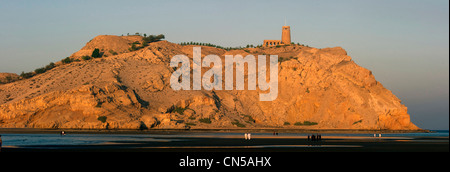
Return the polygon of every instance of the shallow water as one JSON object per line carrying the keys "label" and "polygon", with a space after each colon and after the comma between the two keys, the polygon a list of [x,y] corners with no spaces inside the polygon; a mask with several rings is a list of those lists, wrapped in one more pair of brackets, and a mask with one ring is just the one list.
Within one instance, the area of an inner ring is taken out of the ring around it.
{"label": "shallow water", "polygon": [[[168,135],[136,134],[70,134],[63,136],[59,134],[2,134],[3,146],[27,146],[70,145],[88,145],[123,142],[160,142],[183,141],[181,138],[186,137],[224,137],[243,138],[243,133],[190,133],[186,135]],[[406,133],[386,134],[382,134],[383,137],[449,137],[449,130],[440,130],[433,133]],[[331,136],[358,137],[373,137],[373,134],[321,134],[322,137]],[[279,136],[306,136],[309,134],[283,133],[279,133]],[[252,137],[265,136],[273,136],[273,133],[253,133]]]}
{"label": "shallow water", "polygon": [[59,134],[3,134],[2,137],[3,142],[3,146],[23,146],[46,145],[83,145],[98,144],[110,142],[125,141],[153,141],[154,139],[149,137],[146,135],[132,135],[126,134],[128,135],[110,134],[71,134],[63,136]]}

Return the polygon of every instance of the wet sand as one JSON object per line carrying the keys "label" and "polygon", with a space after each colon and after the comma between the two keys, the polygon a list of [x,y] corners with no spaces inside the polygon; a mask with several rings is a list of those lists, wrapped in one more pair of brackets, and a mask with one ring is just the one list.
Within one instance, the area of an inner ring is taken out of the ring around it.
{"label": "wet sand", "polygon": [[[143,134],[150,140],[140,141],[113,141],[99,144],[83,145],[53,145],[31,146],[9,146],[3,147],[2,152],[449,152],[449,137],[383,137],[341,136],[322,136],[322,141],[308,141],[306,136],[284,136],[281,134],[277,136],[267,135],[252,135],[252,140],[245,140],[243,135],[214,135],[213,133],[203,134],[188,132],[153,131],[139,132],[133,132]],[[77,133],[92,133],[103,134],[107,133],[116,134],[129,134],[133,131],[108,132],[108,131],[97,132],[93,131],[80,131]],[[40,130],[39,133],[54,133],[56,130]],[[22,133],[36,133],[29,130],[21,130]],[[9,133],[4,130],[0,130],[1,133]],[[19,133],[16,131],[9,131],[11,133]],[[76,132],[72,131],[68,134]]]}

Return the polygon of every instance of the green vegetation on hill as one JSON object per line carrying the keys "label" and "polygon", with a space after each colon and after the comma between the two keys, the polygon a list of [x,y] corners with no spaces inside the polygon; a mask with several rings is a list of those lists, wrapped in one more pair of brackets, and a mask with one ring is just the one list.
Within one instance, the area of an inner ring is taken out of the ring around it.
{"label": "green vegetation on hill", "polygon": [[152,35],[146,36],[146,34],[144,34],[143,41],[145,43],[149,43],[161,41],[161,40],[166,38],[165,37],[163,34],[157,35]]}
{"label": "green vegetation on hill", "polygon": [[88,60],[93,59],[89,56],[83,56],[82,59],[84,60]]}
{"label": "green vegetation on hill", "polygon": [[307,126],[318,125],[318,123],[316,122],[305,121],[302,123],[303,122],[298,122],[294,123],[294,125],[299,126]]}
{"label": "green vegetation on hill", "polygon": [[91,57],[96,58],[100,58],[101,57],[100,50],[96,48],[93,52],[91,56]]}
{"label": "green vegetation on hill", "polygon": [[[31,78],[39,74],[45,73],[46,72],[56,67],[56,64],[52,62],[44,67],[43,67],[35,69],[33,72],[29,72],[25,73],[24,70],[20,75],[20,79],[26,79]],[[92,56],[84,56],[80,58],[83,60],[89,60],[93,58],[99,58],[103,55],[102,54],[99,49],[95,49],[92,54]],[[77,59],[73,59],[69,57],[67,57],[62,60],[61,59],[62,64],[69,64],[76,61],[81,61]]]}
{"label": "green vegetation on hill", "polygon": [[50,70],[56,67],[56,66],[52,61],[51,63],[47,65],[44,67],[38,68],[33,71],[35,72],[26,72],[28,73],[22,72],[20,75],[21,79],[27,79],[32,77],[38,74],[40,74],[45,73],[45,72]]}
{"label": "green vegetation on hill", "polygon": [[[144,34],[142,40],[142,44],[138,41],[132,43],[131,48],[130,46],[129,51],[136,51],[145,47],[149,45],[149,43],[157,42],[163,40],[161,39],[165,39],[165,36],[163,34],[155,35],[150,35]],[[139,35],[141,34],[137,32],[136,35],[142,36],[143,35]],[[139,47],[138,44],[141,44]]]}
{"label": "green vegetation on hill", "polygon": [[167,113],[177,113],[181,115],[183,115],[184,111],[188,109],[186,108],[184,108],[177,106],[174,105],[170,107],[166,112]]}
{"label": "green vegetation on hill", "polygon": [[62,60],[63,65],[64,64],[69,64],[73,62],[73,61],[74,60],[69,57],[68,57]]}
{"label": "green vegetation on hill", "polygon": [[211,124],[212,122],[210,118],[202,118],[198,120],[200,121],[198,122],[206,123],[207,124]]}
{"label": "green vegetation on hill", "polygon": [[103,123],[105,123],[107,121],[107,117],[105,116],[101,116],[96,119],[100,121]]}

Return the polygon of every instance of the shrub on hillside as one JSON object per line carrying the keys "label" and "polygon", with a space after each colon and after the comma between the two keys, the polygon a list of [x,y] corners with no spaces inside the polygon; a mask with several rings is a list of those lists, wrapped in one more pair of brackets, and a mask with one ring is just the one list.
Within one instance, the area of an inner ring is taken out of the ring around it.
{"label": "shrub on hillside", "polygon": [[20,75],[21,78],[26,79],[33,77],[35,75],[31,72],[27,72],[29,73],[22,72]]}
{"label": "shrub on hillside", "polygon": [[37,68],[39,69],[35,69],[35,73],[38,74],[44,73],[46,71],[45,68]]}
{"label": "shrub on hillside", "polygon": [[138,50],[138,47],[137,49],[136,44],[132,44],[132,45],[129,49],[129,51],[134,51]]}
{"label": "shrub on hillside", "polygon": [[93,52],[91,56],[91,57],[96,58],[100,58],[101,57],[100,50],[96,48]]}
{"label": "shrub on hillside", "polygon": [[52,61],[49,65],[45,66],[45,70],[47,71],[52,69],[56,67],[56,66]]}
{"label": "shrub on hillside", "polygon": [[62,60],[63,65],[64,64],[68,64],[74,62],[72,61],[74,60],[69,57],[68,57]]}
{"label": "shrub on hillside", "polygon": [[107,117],[105,116],[101,116],[96,119],[100,121],[103,123],[105,123],[107,121]]}
{"label": "shrub on hillside", "polygon": [[294,125],[299,126],[307,126],[318,125],[318,123],[316,122],[305,121],[302,123],[303,122],[298,122],[294,123]]}
{"label": "shrub on hillside", "polygon": [[118,55],[118,53],[112,50],[109,50],[109,52],[113,55]]}
{"label": "shrub on hillside", "polygon": [[83,56],[82,59],[85,60],[90,60],[92,58],[89,56]]}
{"label": "shrub on hillside", "polygon": [[181,115],[183,115],[184,111],[188,109],[186,108],[184,108],[177,106],[174,105],[172,106],[168,109],[167,109],[166,113],[177,113]]}
{"label": "shrub on hillside", "polygon": [[159,40],[165,39],[165,36],[162,34],[158,35],[150,35],[146,37],[143,37],[143,42],[149,43],[156,42],[161,41]]}
{"label": "shrub on hillside", "polygon": [[209,119],[211,118],[203,118],[199,119],[200,122],[208,124],[211,124],[213,122]]}

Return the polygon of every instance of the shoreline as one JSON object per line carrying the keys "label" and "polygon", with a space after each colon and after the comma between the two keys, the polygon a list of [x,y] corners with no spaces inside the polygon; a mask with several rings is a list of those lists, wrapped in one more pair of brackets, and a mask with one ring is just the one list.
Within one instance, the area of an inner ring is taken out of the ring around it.
{"label": "shoreline", "polygon": [[[0,129],[0,134],[5,134],[3,152],[10,152],[170,152],[174,153],[187,152],[282,152],[448,152],[448,136],[413,136],[403,135],[400,133],[417,133],[417,131],[394,130],[382,131],[383,137],[371,137],[375,132],[380,134],[380,130],[319,130],[295,130],[289,129],[276,131],[281,135],[272,135],[273,130],[267,129],[254,130],[230,129],[225,130],[207,129],[186,131],[186,130],[78,130],[71,129],[65,131],[68,136],[59,136],[62,129],[11,128],[7,129]],[[320,141],[312,141],[307,138],[311,134],[322,134]],[[243,133],[252,132],[252,140],[246,140]],[[25,139],[19,134],[28,134]],[[301,134],[289,135],[288,132]],[[383,135],[399,133],[401,135]]]}
{"label": "shoreline", "polygon": [[243,129],[237,129],[233,128],[227,129],[219,128],[221,129],[192,129],[188,130],[182,129],[159,129],[137,130],[115,130],[93,129],[53,129],[31,128],[0,128],[0,134],[48,134],[59,133],[62,131],[73,134],[173,134],[182,133],[186,134],[193,133],[244,133],[248,132],[255,133],[271,133],[275,132],[282,133],[293,133],[306,134],[311,133],[334,134],[372,134],[379,133],[384,134],[407,133],[432,133],[435,131],[427,130],[376,130],[354,129],[285,129],[275,128]]}
{"label": "shoreline", "polygon": [[[171,134],[160,135],[124,136],[120,135],[114,136],[98,136],[107,138],[107,140],[100,139],[101,142],[85,144],[57,144],[53,143],[47,144],[23,145],[12,145],[4,146],[2,151],[9,152],[152,152],[177,153],[220,152],[225,152],[260,153],[287,152],[291,153],[298,152],[448,152],[448,137],[397,136],[380,138],[376,137],[356,136],[325,136],[319,141],[309,141],[306,136],[280,136],[252,135],[252,140],[245,140],[243,135],[220,136],[208,135],[177,135],[174,133]],[[49,136],[49,137],[61,139],[73,139],[73,137],[69,137]],[[89,137],[96,137],[95,135]]]}

